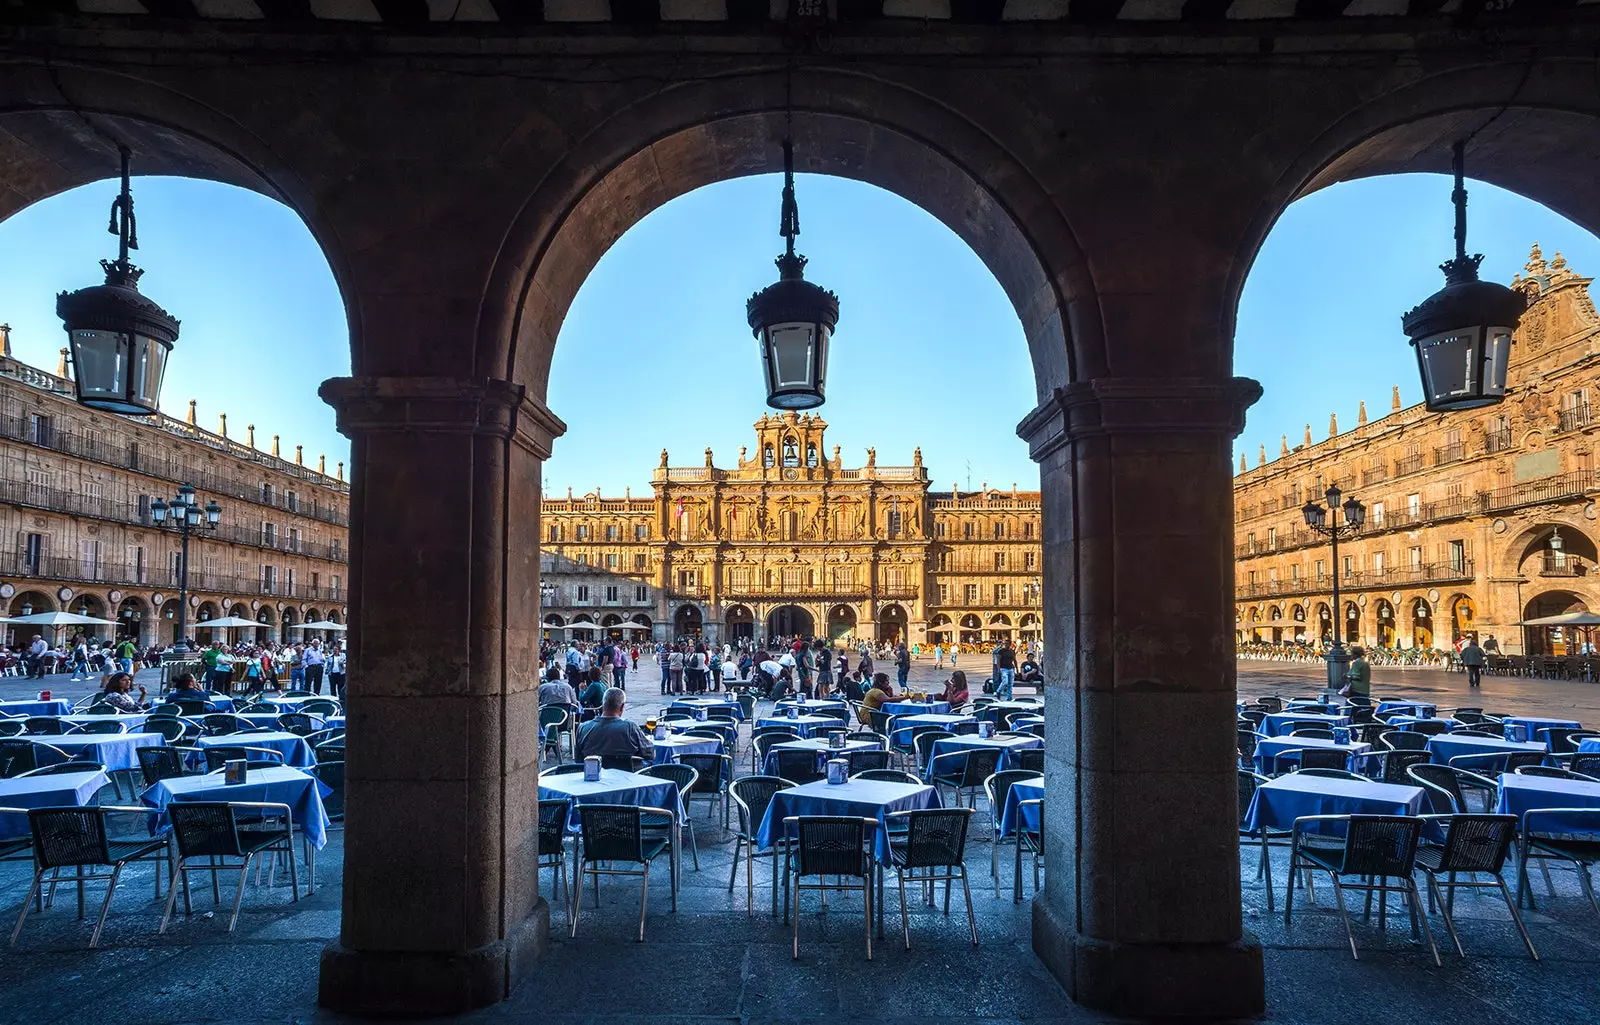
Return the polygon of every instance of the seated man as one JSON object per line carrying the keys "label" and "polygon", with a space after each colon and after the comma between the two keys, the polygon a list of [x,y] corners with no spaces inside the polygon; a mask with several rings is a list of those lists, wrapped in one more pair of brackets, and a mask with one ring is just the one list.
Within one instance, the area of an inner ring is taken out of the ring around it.
{"label": "seated man", "polygon": [[631,769],[633,757],[641,758],[647,763],[652,761],[654,756],[653,744],[637,724],[622,718],[627,694],[619,688],[611,688],[605,691],[601,714],[581,727],[578,734],[576,756],[580,761],[590,756],[599,756],[606,767]]}
{"label": "seated man", "polygon": [[572,686],[558,675],[551,674],[538,690],[538,702],[541,708],[553,705],[568,708],[577,708],[578,698]]}
{"label": "seated man", "polygon": [[197,685],[193,674],[185,672],[174,678],[172,690],[165,696],[165,701],[176,702],[195,701],[205,703],[205,711],[215,711],[215,706],[208,700],[208,694]]}
{"label": "seated man", "polygon": [[1016,677],[1016,682],[1020,683],[1039,684],[1043,682],[1044,678],[1041,667],[1036,660],[1030,658],[1023,661]]}

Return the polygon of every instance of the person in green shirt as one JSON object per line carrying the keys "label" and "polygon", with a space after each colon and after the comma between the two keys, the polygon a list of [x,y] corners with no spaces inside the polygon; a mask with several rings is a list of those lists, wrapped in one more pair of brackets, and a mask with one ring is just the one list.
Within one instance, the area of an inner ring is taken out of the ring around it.
{"label": "person in green shirt", "polygon": [[580,705],[584,708],[598,709],[603,705],[606,687],[597,680],[592,680],[579,696]]}
{"label": "person in green shirt", "polygon": [[1370,666],[1364,658],[1364,649],[1358,646],[1351,649],[1352,659],[1348,666],[1346,691],[1348,696],[1370,697],[1371,672]]}
{"label": "person in green shirt", "polygon": [[125,637],[122,642],[117,645],[115,652],[120,664],[121,671],[127,673],[133,673],[133,662],[138,649],[131,639]]}

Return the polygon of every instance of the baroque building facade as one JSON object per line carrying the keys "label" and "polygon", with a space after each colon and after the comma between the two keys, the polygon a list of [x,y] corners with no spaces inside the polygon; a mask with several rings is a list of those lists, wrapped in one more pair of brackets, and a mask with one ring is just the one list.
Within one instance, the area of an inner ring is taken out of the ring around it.
{"label": "baroque building facade", "polygon": [[718,468],[708,447],[702,466],[674,467],[663,450],[649,497],[606,498],[597,493],[543,500],[542,624],[547,638],[591,639],[606,635],[667,640],[700,636],[717,642],[793,634],[923,644],[1041,640],[1040,493],[993,490],[935,492],[918,448],[909,466],[880,466],[871,447],[861,467],[844,467],[838,446],[826,446],[826,422],[812,414],[763,415],[755,424],[755,447],[742,446],[733,469]]}
{"label": "baroque building facade", "polygon": [[[219,526],[191,533],[188,570],[188,635],[199,640],[294,640],[317,635],[289,629],[304,622],[346,620],[349,493],[341,462],[331,475],[320,456],[316,470],[304,465],[300,446],[293,460],[280,457],[277,435],[267,453],[256,448],[254,424],[243,442],[229,438],[225,413],[216,433],[198,427],[196,404],[190,401],[187,421],[163,415],[140,419],[100,413],[76,404],[65,352],[54,375],[11,358],[9,328],[0,324],[0,465],[0,612],[10,617],[61,610],[115,621],[116,627],[87,627],[84,634],[106,640],[127,637],[144,646],[177,640],[179,532],[155,525],[149,511],[154,500],[170,501],[181,484],[193,485],[202,504],[214,499],[222,508]],[[206,630],[203,622],[231,615],[259,621],[258,629]],[[7,628],[6,642],[23,643],[38,627]]]}
{"label": "baroque building facade", "polygon": [[1577,638],[1567,629],[1521,625],[1527,620],[1578,610],[1600,610],[1600,587],[1594,450],[1600,425],[1591,415],[1591,392],[1600,382],[1600,324],[1586,279],[1573,272],[1558,252],[1547,262],[1536,244],[1523,273],[1512,283],[1529,301],[1511,349],[1506,402],[1486,409],[1432,414],[1422,405],[1401,409],[1396,387],[1388,416],[1368,421],[1363,402],[1355,429],[1341,432],[1333,420],[1327,439],[1313,444],[1308,424],[1301,446],[1281,439],[1279,457],[1268,463],[1264,445],[1253,470],[1242,459],[1235,485],[1236,600],[1237,638],[1242,643],[1328,640],[1334,633],[1329,540],[1307,529],[1300,508],[1334,483],[1367,506],[1365,527],[1339,547],[1341,637],[1347,642],[1395,648],[1449,648],[1464,635],[1494,636],[1503,652],[1563,655]]}

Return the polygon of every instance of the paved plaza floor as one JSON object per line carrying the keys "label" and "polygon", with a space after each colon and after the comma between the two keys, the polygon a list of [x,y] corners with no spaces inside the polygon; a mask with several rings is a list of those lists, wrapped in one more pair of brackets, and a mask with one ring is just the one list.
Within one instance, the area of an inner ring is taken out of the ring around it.
{"label": "paved plaza floor", "polygon": [[[567,939],[560,900],[553,905],[552,948],[533,977],[508,1001],[450,1021],[594,1025],[871,1021],[897,1025],[968,1025],[1026,1021],[1046,1025],[1109,1021],[1073,1005],[1029,951],[1030,905],[1011,903],[1011,850],[1003,847],[997,898],[986,841],[968,847],[981,946],[970,946],[958,888],[949,915],[912,900],[912,950],[899,937],[899,904],[892,885],[886,896],[886,935],[866,961],[859,897],[833,895],[825,912],[809,894],[801,920],[801,958],[790,960],[790,930],[771,914],[768,866],[758,862],[754,907],[747,907],[744,872],[729,892],[731,838],[704,804],[693,811],[700,870],[686,862],[678,912],[670,913],[664,878],[652,878],[645,943],[634,943],[639,890],[632,881],[603,881],[599,909],[588,890],[578,938]],[[30,917],[15,948],[0,953],[0,1022],[126,1025],[187,1022],[341,1022],[315,1006],[318,953],[338,932],[343,839],[336,828],[318,859],[318,892],[291,905],[286,884],[247,890],[237,932],[226,933],[229,882],[217,907],[197,875],[195,912],[161,934],[149,868],[126,872],[97,952],[85,949],[92,922],[77,921],[71,889],[63,887],[52,910]],[[1445,963],[1440,968],[1411,937],[1403,914],[1393,914],[1385,931],[1356,919],[1361,960],[1352,960],[1325,880],[1318,883],[1314,908],[1298,893],[1294,926],[1282,924],[1284,853],[1273,851],[1278,911],[1269,914],[1250,847],[1241,868],[1246,925],[1265,945],[1269,1021],[1318,1023],[1435,1022],[1463,1025],[1594,1021],[1600,1014],[1600,917],[1587,907],[1570,871],[1555,871],[1556,898],[1538,884],[1539,910],[1526,916],[1543,961],[1530,961],[1498,900],[1467,895],[1456,901],[1465,959],[1453,952],[1438,915],[1431,918]],[[1578,684],[1486,678],[1484,702],[1525,711],[1563,711],[1600,721],[1600,703]],[[1465,679],[1445,673],[1379,670],[1374,690],[1456,704]],[[1247,663],[1240,669],[1241,693],[1312,693],[1316,668]],[[0,861],[0,912],[15,913],[27,885],[27,866]],[[643,672],[629,686],[638,713],[660,704],[656,679]],[[0,693],[9,697],[18,684],[6,679]],[[90,888],[91,911],[103,890]],[[931,682],[931,665],[916,672]]]}

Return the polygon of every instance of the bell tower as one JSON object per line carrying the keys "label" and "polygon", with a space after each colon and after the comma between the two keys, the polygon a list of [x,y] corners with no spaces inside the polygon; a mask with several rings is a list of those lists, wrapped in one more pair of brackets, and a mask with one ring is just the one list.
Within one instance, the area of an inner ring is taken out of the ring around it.
{"label": "bell tower", "polygon": [[809,413],[801,414],[792,411],[774,415],[765,413],[755,424],[757,442],[754,460],[746,462],[743,468],[760,468],[762,478],[776,480],[821,480],[831,476],[829,462],[825,454],[824,435],[827,425],[820,417]]}

